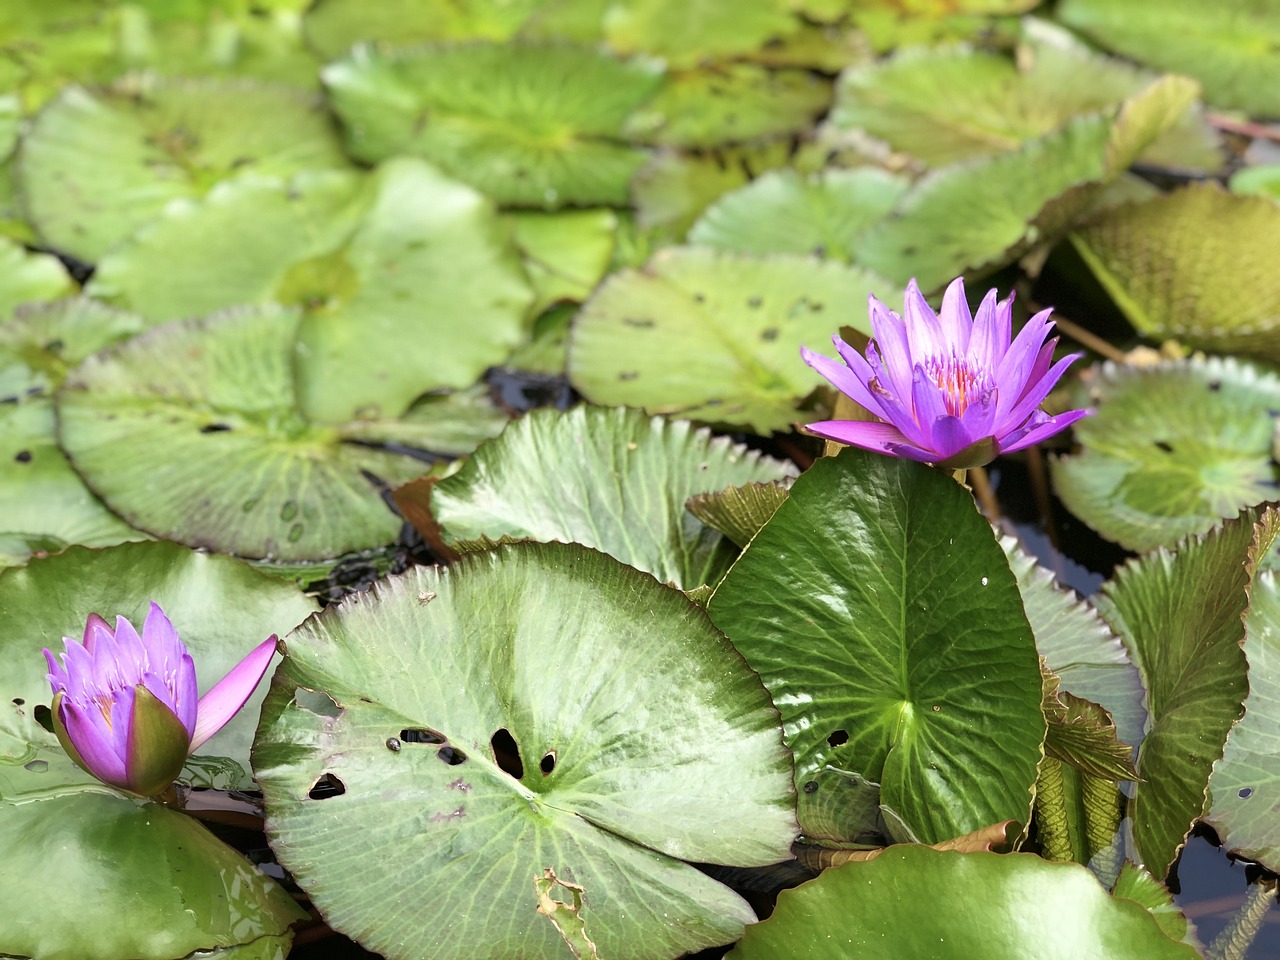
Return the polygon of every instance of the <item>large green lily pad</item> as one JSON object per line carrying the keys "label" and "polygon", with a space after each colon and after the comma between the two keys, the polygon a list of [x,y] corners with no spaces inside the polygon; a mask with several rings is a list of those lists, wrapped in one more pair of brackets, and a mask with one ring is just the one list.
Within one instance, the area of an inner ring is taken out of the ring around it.
{"label": "large green lily pad", "polygon": [[1248,686],[1242,617],[1248,607],[1250,585],[1258,562],[1280,530],[1280,514],[1270,509],[1260,516],[1250,511],[1203,536],[1186,540],[1173,554],[1162,547],[1122,567],[1095,601],[1100,613],[1122,637],[1146,685],[1150,712],[1149,728],[1137,758],[1140,777],[1127,811],[1133,822],[1133,839],[1142,862],[1158,880],[1167,876],[1193,824],[1208,808],[1207,787],[1212,767],[1222,756],[1228,732],[1240,717]]}
{"label": "large green lily pad", "polygon": [[579,407],[565,414],[551,409],[535,411],[510,425],[502,436],[481,446],[456,474],[437,483],[431,493],[431,509],[447,542],[529,538],[544,541],[576,542],[603,551],[664,581],[686,589],[717,581],[737,555],[735,545],[685,511],[685,502],[693,495],[747,483],[777,480],[794,475],[794,468],[684,422],[650,418],[635,410]]}
{"label": "large green lily pad", "polygon": [[847,448],[836,458],[822,459],[795,481],[789,497],[753,539],[714,594],[707,610],[764,680],[782,714],[788,746],[795,752],[800,821],[807,834],[815,835],[810,796],[822,794],[822,780],[852,774],[881,784],[881,799],[922,842],[940,842],[1007,819],[1026,823],[1045,730],[1038,654],[1012,572],[988,524],[976,510],[969,494],[946,474],[920,464]]}
{"label": "large green lily pad", "polygon": [[[0,654],[6,667],[0,686],[0,764],[7,760],[0,798],[62,795],[64,785],[75,793],[88,777],[66,759],[54,736],[32,719],[32,710],[52,699],[42,647],[61,653],[63,636],[81,639],[88,614],[95,612],[112,622],[121,614],[140,628],[152,601],[160,603],[194,658],[202,694],[272,632],[282,636],[317,608],[293,585],[271,578],[232,558],[201,553],[170,543],[144,541],[95,550],[75,546],[56,556],[33,559],[23,568],[0,571]],[[265,689],[265,683],[244,709],[194,756],[185,776],[198,783],[212,777],[220,787],[238,789],[250,786],[248,755]],[[47,753],[59,760],[48,770],[21,766]]]}
{"label": "large green lily pad", "polygon": [[1273,668],[1280,654],[1280,579],[1274,571],[1260,573],[1251,586],[1249,608],[1245,616],[1244,652],[1249,665],[1249,692],[1244,702],[1244,717],[1231,729],[1222,759],[1215,766],[1209,784],[1211,804],[1207,817],[1222,839],[1224,846],[1235,854],[1261,863],[1274,872],[1280,869],[1280,683],[1280,673]]}
{"label": "large green lily pad", "polygon": [[1133,325],[1143,334],[1160,339],[1173,339],[1210,352],[1250,354],[1280,364],[1280,284],[1268,255],[1280,242],[1280,205],[1266,197],[1237,196],[1214,184],[1202,184],[1155,196],[1144,202],[1113,208],[1071,235],[1074,246]]}
{"label": "large green lily pad", "polygon": [[803,956],[811,960],[842,960],[853,955],[866,960],[941,957],[951,960],[1078,960],[1084,956],[1114,960],[1197,960],[1199,952],[1166,936],[1150,913],[1132,900],[1111,897],[1088,870],[1075,864],[1049,863],[1033,855],[942,852],[919,846],[900,844],[867,863],[852,863],[827,871],[814,881],[781,894],[772,917],[748,930],[741,943],[728,955],[735,960],[764,960]]}
{"label": "large green lily pad", "polygon": [[1102,366],[1090,379],[1090,394],[1098,412],[1074,425],[1075,436],[1082,448],[1079,454],[1052,461],[1054,490],[1070,510],[1101,535],[1135,551],[1171,545],[1190,533],[1201,533],[1245,507],[1275,498],[1280,469],[1272,458],[1273,433],[1280,404],[1280,377],[1232,358],[1165,362],[1152,367]]}
{"label": "large green lily pad", "polygon": [[19,150],[20,185],[28,211],[44,241],[53,247],[87,261],[97,261],[107,250],[153,218],[173,199],[199,197],[220,181],[246,174],[284,177],[307,169],[341,169],[349,165],[320,101],[294,89],[238,80],[178,80],[152,82],[95,94],[70,86],[39,114]]}
{"label": "large green lily pad", "polygon": [[287,659],[273,681],[254,755],[273,848],[332,926],[389,958],[507,956],[558,958],[570,955],[554,924],[537,913],[537,885],[550,876],[579,887],[583,895],[579,917],[603,956],[667,958],[736,939],[753,914],[736,895],[680,860],[743,865],[767,864],[787,857],[796,832],[789,758],[782,745],[776,712],[758,679],[728,642],[683,595],[600,553],[574,545],[522,544],[468,556],[445,571],[419,567],[323,613],[287,638]]}
{"label": "large green lily pad", "polygon": [[640,406],[652,413],[676,414],[698,420],[748,426],[762,435],[791,426],[799,401],[824,381],[798,359],[801,345],[820,347],[843,322],[866,327],[866,295],[889,285],[862,269],[791,255],[761,258],[694,248],[661,249],[641,270],[624,270],[612,275],[586,304],[575,321],[570,340],[569,373],[572,382],[592,403]]}
{"label": "large green lily pad", "polygon": [[365,48],[326,68],[323,75],[333,106],[345,125],[349,150],[361,160],[378,161],[398,152],[421,156],[502,203],[547,208],[587,204],[626,205],[628,181],[644,160],[644,152],[621,141],[622,126],[628,115],[654,93],[663,80],[658,66],[640,61],[623,62],[603,53],[560,45],[536,46],[473,44],[455,47],[426,48],[382,54]]}
{"label": "large green lily pad", "polygon": [[644,53],[661,57],[674,67],[690,67],[706,60],[735,58],[752,52],[798,29],[799,23],[789,10],[788,0],[736,0],[731,5],[718,0],[631,0],[625,4],[611,4],[606,8],[603,25],[606,40],[614,49],[624,53]]}
{"label": "large green lily pad", "polygon": [[1081,31],[1098,43],[1128,57],[1163,69],[1191,75],[1203,83],[1207,100],[1214,105],[1266,116],[1280,116],[1280,13],[1271,3],[1239,2],[1206,5],[1198,0],[1127,0],[1122,4],[1105,0],[1063,0],[1055,13],[1066,25]]}
{"label": "large green lily pad", "polygon": [[393,540],[401,524],[382,502],[377,481],[396,485],[424,472],[420,461],[359,443],[361,424],[321,425],[302,416],[295,393],[293,371],[297,312],[268,307],[164,326],[91,358],[74,371],[58,394],[59,439],[87,485],[127,522],[153,535],[244,556],[285,561],[326,559]]}

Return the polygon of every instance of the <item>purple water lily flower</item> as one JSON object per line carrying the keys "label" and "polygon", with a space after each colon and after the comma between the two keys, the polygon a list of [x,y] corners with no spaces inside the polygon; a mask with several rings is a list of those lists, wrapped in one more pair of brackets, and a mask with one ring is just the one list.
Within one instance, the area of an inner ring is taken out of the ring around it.
{"label": "purple water lily flower", "polygon": [[225,725],[247,700],[265,673],[277,645],[274,635],[256,647],[204,696],[199,698],[194,661],[161,608],[153,602],[140,635],[128,619],[118,616],[114,631],[97,613],[88,617],[82,643],[65,636],[61,665],[47,648],[43,650],[50,669],[48,676],[54,695],[51,709],[55,733],[66,752],[82,768],[107,784],[143,796],[154,796],[169,786],[180,772],[186,758]]}
{"label": "purple water lily flower", "polygon": [[874,336],[864,357],[837,336],[833,340],[847,367],[802,347],[803,360],[878,420],[828,420],[807,425],[808,433],[884,454],[935,464],[952,470],[983,466],[1000,454],[1020,450],[1057,434],[1092,411],[1079,409],[1051,417],[1038,408],[1079,353],[1052,363],[1057,338],[1045,342],[1053,327],[1048,309],[1034,315],[1011,342],[1012,296],[998,303],[995,289],[988,292],[974,317],[967,306],[962,279],[955,279],[945,292],[940,313],[935,314],[912,279],[906,288],[904,319],[871,296],[868,304]]}

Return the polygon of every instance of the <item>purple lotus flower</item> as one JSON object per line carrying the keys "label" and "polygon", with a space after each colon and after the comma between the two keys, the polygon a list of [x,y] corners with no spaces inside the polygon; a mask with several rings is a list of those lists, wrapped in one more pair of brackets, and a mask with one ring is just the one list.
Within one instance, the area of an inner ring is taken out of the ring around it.
{"label": "purple lotus flower", "polygon": [[128,619],[119,616],[114,631],[98,614],[89,615],[82,643],[65,637],[61,666],[47,648],[43,651],[50,668],[48,676],[54,695],[51,709],[55,733],[68,755],[82,768],[107,784],[143,796],[154,796],[169,786],[180,772],[186,758],[225,725],[247,700],[265,673],[277,645],[274,635],[259,645],[200,699],[194,662],[168,618],[153,601],[140,636]]}
{"label": "purple lotus flower", "polygon": [[954,470],[984,465],[1000,454],[1024,449],[1060,432],[1092,411],[1079,409],[1051,417],[1038,408],[1079,353],[1051,362],[1057,339],[1045,341],[1053,326],[1045,309],[1031,318],[1011,343],[1011,298],[997,303],[995,289],[988,292],[973,318],[965,299],[962,278],[947,287],[939,315],[934,313],[912,279],[905,292],[905,319],[871,296],[868,306],[874,335],[864,357],[837,336],[833,342],[848,367],[802,347],[802,358],[842,392],[878,419],[865,421],[833,420],[809,424],[806,430],[821,437],[881,453],[934,464]]}

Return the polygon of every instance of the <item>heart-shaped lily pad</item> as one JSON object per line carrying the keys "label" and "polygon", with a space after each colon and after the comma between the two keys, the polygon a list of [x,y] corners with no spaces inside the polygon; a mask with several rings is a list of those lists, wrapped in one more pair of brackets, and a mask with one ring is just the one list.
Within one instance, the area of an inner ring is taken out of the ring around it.
{"label": "heart-shaped lily pad", "polygon": [[377,161],[398,153],[421,156],[502,203],[548,208],[589,204],[626,205],[628,180],[644,160],[645,153],[621,141],[621,128],[629,113],[650,97],[662,82],[661,70],[653,64],[621,61],[603,53],[561,45],[537,46],[473,44],[455,47],[427,48],[383,54],[364,48],[325,69],[323,77],[335,109],[346,127],[349,149],[362,160]]}
{"label": "heart-shaped lily pad", "polygon": [[[688,497],[746,483],[780,480],[794,475],[794,468],[681,421],[667,421],[627,409],[606,410],[581,406],[565,414],[551,409],[535,411],[512,423],[500,438],[482,445],[457,473],[437,483],[431,493],[431,509],[447,542],[528,538],[580,543],[606,552],[630,565],[684,589],[718,581],[738,553],[732,543],[684,510]],[[572,469],[548,469],[550,464],[572,465]]]}
{"label": "heart-shaped lily pad", "polygon": [[1006,819],[1026,823],[1045,731],[1038,655],[1014,577],[989,525],[976,510],[969,494],[946,474],[926,466],[850,448],[818,463],[795,481],[789,497],[753,539],[713,595],[707,611],[760,674],[782,713],[787,742],[796,755],[800,823],[807,834],[848,840],[811,816],[824,781],[854,773],[882,785],[881,798],[922,842],[940,842]]}
{"label": "heart-shaped lily pad", "polygon": [[549,960],[570,955],[555,924],[538,914],[538,893],[549,872],[582,890],[581,920],[603,957],[667,958],[736,939],[753,913],[734,893],[680,861],[762,865],[788,857],[795,830],[789,759],[782,745],[776,713],[758,679],[728,642],[683,595],[606,556],[575,545],[520,544],[466,557],[445,571],[418,567],[313,619],[287,638],[287,659],[273,680],[253,758],[273,847],[331,925],[389,958],[507,956]]}
{"label": "heart-shaped lily pad", "polygon": [[798,359],[801,345],[822,345],[842,323],[866,326],[865,302],[869,293],[889,285],[862,269],[790,255],[760,258],[692,248],[661,249],[642,270],[623,270],[611,276],[584,306],[572,329],[568,370],[573,383],[592,403],[640,406],[652,413],[674,414],[704,421],[748,426],[762,434],[787,428],[796,417],[797,403],[823,381]]}
{"label": "heart-shaped lily pad", "polygon": [[296,90],[237,80],[160,81],[93,94],[75,86],[67,89],[40,113],[20,148],[20,183],[29,213],[44,240],[54,248],[87,261],[97,261],[108,249],[158,214],[174,198],[201,196],[217,182],[247,173],[283,177],[307,169],[341,169],[349,166],[323,106],[316,98]]}
{"label": "heart-shaped lily pad", "polygon": [[1105,365],[1093,375],[1089,392],[1098,412],[1075,424],[1075,435],[1082,452],[1052,461],[1054,489],[1068,509],[1103,536],[1135,551],[1174,543],[1191,533],[1202,533],[1244,507],[1280,497],[1280,468],[1272,458],[1272,442],[1280,404],[1280,377],[1230,358],[1168,362],[1146,368]]}
{"label": "heart-shaped lily pad", "polygon": [[324,559],[392,541],[401,525],[380,498],[378,481],[397,485],[422,473],[421,462],[357,442],[361,425],[323,425],[303,417],[295,394],[293,370],[297,312],[265,307],[161,327],[87,360],[67,379],[58,395],[59,436],[62,446],[89,487],[129,523],[149,533],[224,552],[283,561]]}

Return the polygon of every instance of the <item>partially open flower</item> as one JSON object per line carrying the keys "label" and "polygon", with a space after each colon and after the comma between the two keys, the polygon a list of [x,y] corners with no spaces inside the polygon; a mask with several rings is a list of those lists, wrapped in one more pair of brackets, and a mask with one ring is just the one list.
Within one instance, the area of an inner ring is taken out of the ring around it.
{"label": "partially open flower", "polygon": [[873,297],[868,298],[873,337],[864,357],[837,336],[832,339],[847,367],[802,347],[802,358],[842,392],[878,420],[829,420],[806,425],[814,435],[882,453],[959,470],[984,465],[1000,454],[1024,449],[1064,430],[1091,411],[1079,409],[1051,417],[1038,408],[1079,353],[1052,363],[1057,338],[1045,342],[1053,326],[1047,309],[1034,315],[1011,342],[1012,297],[998,303],[995,289],[988,292],[974,318],[969,311],[961,279],[954,280],[945,292],[940,313],[935,313],[912,280],[906,289],[904,319]]}
{"label": "partially open flower", "polygon": [[187,756],[211,737],[243,706],[265,673],[277,645],[274,635],[255,648],[199,700],[195,664],[163,610],[153,602],[140,636],[128,619],[119,616],[114,630],[96,613],[88,618],[82,643],[65,637],[61,665],[47,648],[43,651],[50,668],[48,676],[54,695],[51,709],[55,733],[66,752],[82,768],[105,783],[142,796],[153,796],[168,787],[180,772]]}

